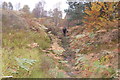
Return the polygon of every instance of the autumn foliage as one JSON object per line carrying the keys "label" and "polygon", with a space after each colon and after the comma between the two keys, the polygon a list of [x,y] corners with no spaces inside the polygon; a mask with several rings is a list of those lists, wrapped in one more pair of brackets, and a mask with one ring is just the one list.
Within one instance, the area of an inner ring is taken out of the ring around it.
{"label": "autumn foliage", "polygon": [[114,25],[114,22],[117,26],[118,22],[117,20],[118,16],[117,7],[118,3],[112,2],[106,2],[108,3],[104,2],[93,2],[92,4],[91,2],[91,7],[86,6],[85,9],[86,16],[83,18],[86,20],[83,20],[84,24],[86,24],[87,28],[91,28],[92,30],[107,29],[108,29],[108,25],[113,23]]}

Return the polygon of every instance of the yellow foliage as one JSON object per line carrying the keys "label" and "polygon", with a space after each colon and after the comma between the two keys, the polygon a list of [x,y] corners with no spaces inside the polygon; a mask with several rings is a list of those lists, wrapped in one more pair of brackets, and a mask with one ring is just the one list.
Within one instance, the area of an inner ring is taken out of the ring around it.
{"label": "yellow foliage", "polygon": [[[96,25],[99,25],[97,27],[99,26],[103,28],[104,26],[105,28],[105,24],[106,25],[109,20],[110,22],[110,18],[111,20],[114,16],[113,13],[117,10],[115,8],[117,7],[117,3],[115,2],[92,2],[91,5],[90,10],[89,7],[86,6],[85,8],[85,12],[87,15],[83,18],[87,20],[83,21],[86,25],[87,22],[88,28],[92,28]],[[97,29],[99,28],[95,28]]]}

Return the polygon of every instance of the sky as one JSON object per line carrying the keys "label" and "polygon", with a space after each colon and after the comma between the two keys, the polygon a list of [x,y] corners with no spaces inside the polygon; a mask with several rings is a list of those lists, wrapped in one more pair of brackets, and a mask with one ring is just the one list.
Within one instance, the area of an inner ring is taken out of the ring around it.
{"label": "sky", "polygon": [[[60,9],[62,10],[63,14],[63,16],[65,16],[64,9],[67,9],[68,5],[66,3],[67,0],[43,0],[46,2],[45,9],[45,10],[49,11],[48,10],[52,9],[56,6],[58,6],[58,4],[61,4]],[[31,11],[32,11],[35,6],[35,4],[39,2],[41,0],[0,0],[0,3],[4,1],[9,2],[11,2],[13,5],[15,10],[16,3],[17,5],[19,2],[22,9],[23,5],[28,5],[29,6]]]}

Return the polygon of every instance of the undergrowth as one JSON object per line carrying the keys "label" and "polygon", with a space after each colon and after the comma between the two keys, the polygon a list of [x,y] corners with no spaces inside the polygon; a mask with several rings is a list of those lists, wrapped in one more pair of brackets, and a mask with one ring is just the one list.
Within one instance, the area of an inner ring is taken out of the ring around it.
{"label": "undergrowth", "polygon": [[[44,56],[45,53],[42,52],[42,50],[50,47],[50,40],[46,34],[41,29],[41,32],[36,32],[28,30],[7,30],[7,31],[3,33],[3,40],[2,38],[3,44],[2,42],[3,48],[2,50],[3,54],[3,65],[2,67],[3,71],[3,75],[6,76],[12,76],[18,78],[34,77],[38,78],[51,77],[47,74],[45,74],[45,72],[41,67],[43,62],[41,61],[45,61],[40,57],[46,57],[47,60],[47,56]],[[27,45],[32,43],[36,43],[40,46],[38,46],[34,48],[27,47],[29,46]],[[55,65],[53,64],[51,63],[51,65]],[[46,61],[51,61],[49,60],[48,60]]]}

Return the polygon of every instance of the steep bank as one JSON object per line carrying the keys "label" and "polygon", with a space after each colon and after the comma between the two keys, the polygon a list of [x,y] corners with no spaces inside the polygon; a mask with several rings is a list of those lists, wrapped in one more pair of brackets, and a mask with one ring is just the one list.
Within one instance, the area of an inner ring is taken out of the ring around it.
{"label": "steep bank", "polygon": [[119,47],[118,40],[119,36],[118,31],[117,24],[112,27],[114,29],[108,29],[108,31],[104,29],[105,30],[101,30],[94,32],[83,31],[79,31],[82,29],[81,26],[77,26],[72,28],[69,28],[69,31],[68,36],[64,37],[65,36],[58,35],[58,39],[59,37],[60,39],[58,42],[60,41],[60,46],[63,47],[64,50],[61,55],[58,55],[58,58],[60,58],[59,68],[65,71],[69,77],[80,78],[102,78],[100,77],[107,78],[118,78],[119,71],[118,66],[118,45]]}
{"label": "steep bank", "polygon": [[105,29],[93,32],[86,31],[84,28],[86,26],[76,26],[72,28],[70,28],[69,33],[69,45],[70,45],[69,49],[75,52],[74,66],[73,66],[76,72],[75,73],[77,78],[87,78],[85,77],[93,78],[91,77],[98,78],[104,77],[106,78],[113,77],[117,78],[119,77],[118,74],[119,71],[118,66],[118,48],[119,44],[118,43],[119,35],[118,31],[117,22],[111,22],[111,24],[114,23],[114,24],[116,23],[117,24],[112,26],[111,25],[112,29],[110,28],[106,30]]}
{"label": "steep bank", "polygon": [[[49,26],[45,27],[44,25],[41,25],[39,19],[33,18],[29,15],[22,12],[8,11],[3,11],[4,18],[3,23],[3,44],[2,42],[3,47],[2,52],[3,50],[3,75],[1,76],[12,76],[18,78],[27,78],[25,77],[32,78],[94,78],[102,78],[100,77],[106,78],[117,77],[118,71],[118,54],[118,49],[117,49],[119,45],[117,40],[118,36],[118,30],[116,26],[114,26],[108,30],[101,30],[93,32],[90,32],[82,28],[87,27],[85,26],[74,26],[73,28],[69,28],[68,36],[64,37],[60,29],[53,26]],[[21,23],[16,23],[19,22]]]}
{"label": "steep bank", "polygon": [[[50,51],[48,50],[52,45],[52,43],[50,39],[48,34],[45,31],[46,27],[40,24],[39,25],[38,19],[33,18],[26,14],[22,12],[17,11],[5,10],[5,11],[3,10],[2,14],[4,18],[2,22],[3,22],[2,29],[3,27],[3,31],[2,35],[3,35],[2,41],[3,41],[2,45],[3,45],[2,49],[3,65],[1,65],[3,74],[2,75],[1,77],[13,76],[15,78],[55,78],[68,77],[66,76],[64,71],[59,70],[56,60],[49,55],[54,53],[50,49]],[[56,45],[55,43],[54,45]],[[47,50],[47,53],[46,51]]]}

